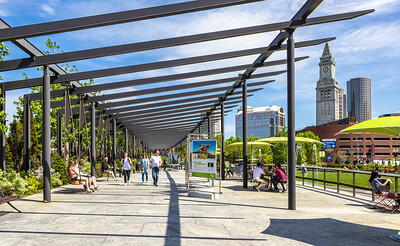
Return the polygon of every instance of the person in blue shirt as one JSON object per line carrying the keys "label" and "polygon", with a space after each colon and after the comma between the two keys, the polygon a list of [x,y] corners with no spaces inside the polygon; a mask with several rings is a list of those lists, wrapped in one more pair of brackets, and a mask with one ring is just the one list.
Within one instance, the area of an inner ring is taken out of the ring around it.
{"label": "person in blue shirt", "polygon": [[[369,181],[375,194],[381,194],[382,192],[382,188],[386,186],[389,182],[391,185],[392,181],[389,179],[385,179],[379,178],[379,173],[377,170],[373,170],[370,177]],[[396,204],[397,208],[399,206],[400,198],[400,194],[398,193],[393,193],[389,191],[388,193],[388,197],[391,197],[395,199],[396,200]]]}
{"label": "person in blue shirt", "polygon": [[145,180],[145,176],[146,178],[146,184],[148,181],[148,176],[150,164],[150,161],[146,153],[144,153],[143,156],[140,161],[139,166],[141,170],[142,176],[142,184],[144,184]]}

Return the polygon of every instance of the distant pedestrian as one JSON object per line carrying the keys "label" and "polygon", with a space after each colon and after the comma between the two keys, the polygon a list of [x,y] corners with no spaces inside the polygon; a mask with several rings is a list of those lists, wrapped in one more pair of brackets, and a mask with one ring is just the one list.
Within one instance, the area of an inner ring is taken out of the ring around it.
{"label": "distant pedestrian", "polygon": [[129,185],[130,183],[130,175],[132,162],[130,158],[128,157],[128,153],[126,152],[124,152],[124,156],[121,160],[121,162],[123,170],[124,180],[124,186]]}
{"label": "distant pedestrian", "polygon": [[[150,161],[146,153],[144,153],[143,156],[143,158],[141,158],[139,165],[142,175],[142,185],[145,181],[147,184],[148,180],[148,176],[150,165]],[[145,180],[146,177],[146,182]]]}
{"label": "distant pedestrian", "polygon": [[159,170],[160,167],[162,163],[161,157],[159,156],[160,152],[157,150],[155,154],[152,156],[151,156],[150,160],[152,171],[152,175],[155,187],[156,186],[158,186]]}

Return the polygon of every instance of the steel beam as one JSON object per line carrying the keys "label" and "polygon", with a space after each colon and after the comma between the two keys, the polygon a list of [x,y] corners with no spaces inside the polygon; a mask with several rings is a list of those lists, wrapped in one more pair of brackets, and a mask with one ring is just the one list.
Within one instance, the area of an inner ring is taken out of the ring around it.
{"label": "steel beam", "polygon": [[[193,111],[189,111],[171,114],[169,113],[161,115],[157,114],[159,116],[165,118],[172,118],[181,116],[185,116],[198,114],[207,112],[210,110],[197,110]],[[125,124],[125,123],[129,123],[131,121],[143,120],[144,121],[150,119],[154,119],[154,116],[152,115],[147,115],[143,116],[136,116],[138,117],[124,119],[124,118],[118,120],[120,121]],[[228,107],[224,107],[227,108],[232,108],[235,106],[230,106]],[[224,111],[227,113],[233,111],[231,110],[227,111]],[[218,109],[217,111],[219,112]]]}
{"label": "steel beam", "polygon": [[15,27],[10,30],[0,32],[0,42],[22,38],[26,38],[80,30],[119,24],[139,21],[182,14],[219,8],[243,4],[260,1],[261,0],[204,0],[200,1],[191,1],[180,3],[171,4],[139,9],[118,12],[91,16],[56,21]]}
{"label": "steel beam", "polygon": [[51,163],[51,148],[50,143],[51,145],[50,118],[50,110],[51,112],[50,103],[50,81],[49,68],[45,65],[43,76],[43,91],[42,114],[42,154],[43,176],[43,201],[48,203],[51,202],[51,175],[50,171]]}
{"label": "steel beam", "polygon": [[[49,64],[62,63],[100,57],[130,53],[155,49],[164,48],[195,43],[235,37],[266,32],[281,30],[292,29],[303,26],[308,26],[350,19],[355,18],[372,12],[375,10],[363,10],[365,11],[360,11],[310,18],[305,23],[304,19],[293,19],[290,21],[233,29],[185,36],[149,41],[122,45],[99,48],[64,53],[51,55],[44,57],[37,57],[40,59],[35,59],[27,58],[5,61],[0,64],[0,71],[6,71],[16,69],[39,66]],[[321,1],[313,1],[317,3]],[[274,48],[278,46],[270,46]]]}
{"label": "steel beam", "polygon": [[[156,108],[155,110],[159,110],[161,111],[166,109],[170,109],[181,108],[179,107],[185,108],[200,105],[198,104],[205,105],[215,102],[215,99],[205,100],[201,102],[197,102],[197,100],[192,101],[190,100],[185,101],[188,102],[193,102],[191,103],[184,103],[186,104],[178,103],[173,103],[173,101],[169,104],[164,105],[167,107],[154,106],[150,104],[151,105],[141,105],[126,107],[116,108],[108,110],[105,110],[105,113],[110,115],[112,114],[116,116],[116,117],[125,115],[130,114],[130,112],[140,113],[141,112],[145,113],[147,109],[148,110],[154,110],[154,109],[151,108]],[[240,97],[236,96],[238,97],[232,97],[231,101],[232,100],[239,99]],[[122,112],[126,112],[127,113],[122,113]],[[149,111],[152,112],[154,111]]]}
{"label": "steel beam", "polygon": [[[132,126],[131,130],[135,131],[139,130],[140,131],[146,129],[150,129],[158,127],[167,126],[172,126],[170,125],[178,126],[182,124],[193,123],[195,123],[199,121],[198,119],[186,119],[188,120],[177,121],[172,123],[170,122],[160,122],[154,123],[150,125],[144,124],[138,124],[130,123],[130,126]],[[212,121],[215,122],[215,119]]]}
{"label": "steel beam", "polygon": [[[25,39],[17,39],[12,41],[14,44],[26,53],[31,57],[35,57],[44,56],[44,54],[27,40]],[[51,64],[47,66],[50,67],[48,68],[56,74],[61,75],[68,74],[61,67],[56,64]],[[12,28],[5,21],[0,18],[0,29],[7,29]],[[72,86],[76,87],[80,87],[82,86],[79,82],[75,81],[71,81],[69,82]],[[88,92],[87,96],[92,96],[92,94]],[[36,100],[41,100],[41,95],[39,99]]]}
{"label": "steel beam", "polygon": [[[137,121],[137,123],[130,121],[130,124],[138,125],[138,126],[140,125],[144,127],[147,126],[151,126],[161,124],[172,124],[181,122],[192,121],[194,120],[199,121],[201,118],[201,116],[198,115],[194,116],[188,116],[176,118],[174,118],[166,120],[163,119],[161,123],[159,120],[150,122],[148,121],[142,122],[144,121]],[[221,118],[219,117],[212,117],[212,120],[216,119],[217,120]]]}
{"label": "steel beam", "polygon": [[[190,102],[203,101],[209,99],[213,99],[217,98],[222,95],[220,94],[213,94],[204,96],[196,97],[192,97],[183,99],[166,101],[158,103],[145,104],[141,104],[141,103],[140,99],[133,99],[138,101],[136,102],[138,103],[129,103],[132,105],[138,105],[136,106],[128,107],[132,110],[136,110],[146,108],[152,108],[180,104]],[[111,113],[122,112],[118,110],[120,109],[124,109],[126,107],[122,108],[115,108],[111,110],[106,110],[107,113]],[[116,111],[111,111],[114,110]]]}
{"label": "steel beam", "polygon": [[[196,91],[192,91],[167,95],[163,95],[156,97],[152,97],[137,99],[129,99],[121,101],[104,103],[97,105],[97,108],[102,109],[110,108],[114,107],[130,105],[139,103],[152,102],[181,97],[210,93],[219,91],[223,91],[232,87],[230,86],[224,86]],[[154,89],[143,89],[145,90],[132,91],[128,93],[120,94],[122,93],[107,94],[107,101],[110,100],[123,98],[123,96],[128,97],[133,97],[152,94],[154,93]],[[193,88],[196,88],[196,85],[184,84],[183,85],[157,88],[157,93],[172,91],[175,89],[177,90]],[[102,97],[93,96],[95,97],[91,97],[85,101],[86,103],[91,102],[99,102],[105,99]],[[65,100],[60,101],[52,102],[52,107],[63,107],[65,103]],[[264,81],[260,82],[256,82],[248,85],[254,86],[263,85],[274,81]],[[261,73],[263,74],[254,75],[253,78],[261,78],[270,73]],[[198,82],[197,87],[201,87],[203,84]],[[79,104],[78,100],[76,100],[75,104]]]}
{"label": "steel beam", "polygon": [[[123,81],[93,85],[83,87],[75,88],[71,93],[71,95],[76,95],[83,94],[89,92],[95,92],[135,86],[152,84],[157,83],[187,79],[212,75],[243,70],[249,68],[253,67],[253,64],[245,64],[241,65],[226,67],[197,71],[178,74],[173,74],[155,77],[143,78]],[[34,79],[20,80],[5,82],[1,83],[6,90],[20,89],[24,88],[38,85],[38,78],[32,78]],[[264,62],[260,67],[266,67],[286,64],[286,59]],[[63,96],[65,91],[63,90],[57,90],[52,92],[54,96]],[[296,61],[300,61],[309,58],[308,56],[303,56],[296,59]],[[53,83],[59,83],[63,82],[57,78],[53,78]]]}
{"label": "steel beam", "polygon": [[[192,111],[202,112],[207,108],[214,106],[212,105],[207,105],[203,106],[204,105],[201,106],[185,108],[182,107],[174,109],[167,109],[161,110],[157,109],[145,110],[136,112],[119,114],[120,115],[114,115],[110,117],[113,118],[117,118],[121,120],[126,120],[136,118],[144,117],[157,113],[157,115],[167,115],[176,113],[187,112],[194,112]],[[238,101],[232,101],[225,104],[230,105],[238,103]]]}

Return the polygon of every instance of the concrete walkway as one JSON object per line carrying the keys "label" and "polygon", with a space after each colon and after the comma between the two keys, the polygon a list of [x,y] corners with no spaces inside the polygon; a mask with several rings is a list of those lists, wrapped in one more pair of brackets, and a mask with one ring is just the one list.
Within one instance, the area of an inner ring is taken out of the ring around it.
{"label": "concrete walkway", "polygon": [[[152,182],[142,185],[138,174],[133,175],[134,182],[129,186],[122,186],[122,177],[117,181],[99,180],[100,190],[91,194],[83,192],[80,185],[69,185],[53,190],[52,203],[46,204],[42,203],[42,194],[32,195],[12,203],[24,213],[7,213],[0,216],[0,245],[178,245],[355,245],[400,245],[389,239],[388,235],[397,234],[400,229],[400,213],[391,214],[368,208],[365,201],[309,188],[297,186],[297,211],[287,211],[287,193],[259,192],[241,189],[241,181],[224,181],[223,186],[223,193],[220,199],[210,200],[188,197],[184,187],[184,171],[178,172],[161,172],[159,187],[151,186]],[[0,205],[0,211],[12,211],[8,204]]]}

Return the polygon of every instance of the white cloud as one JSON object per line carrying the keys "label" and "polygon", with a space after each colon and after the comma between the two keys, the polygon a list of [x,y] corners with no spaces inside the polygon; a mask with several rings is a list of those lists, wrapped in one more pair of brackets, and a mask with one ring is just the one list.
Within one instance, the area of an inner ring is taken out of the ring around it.
{"label": "white cloud", "polygon": [[46,13],[51,15],[55,15],[55,11],[54,8],[53,8],[47,4],[42,4],[41,7],[41,9],[45,11]]}

